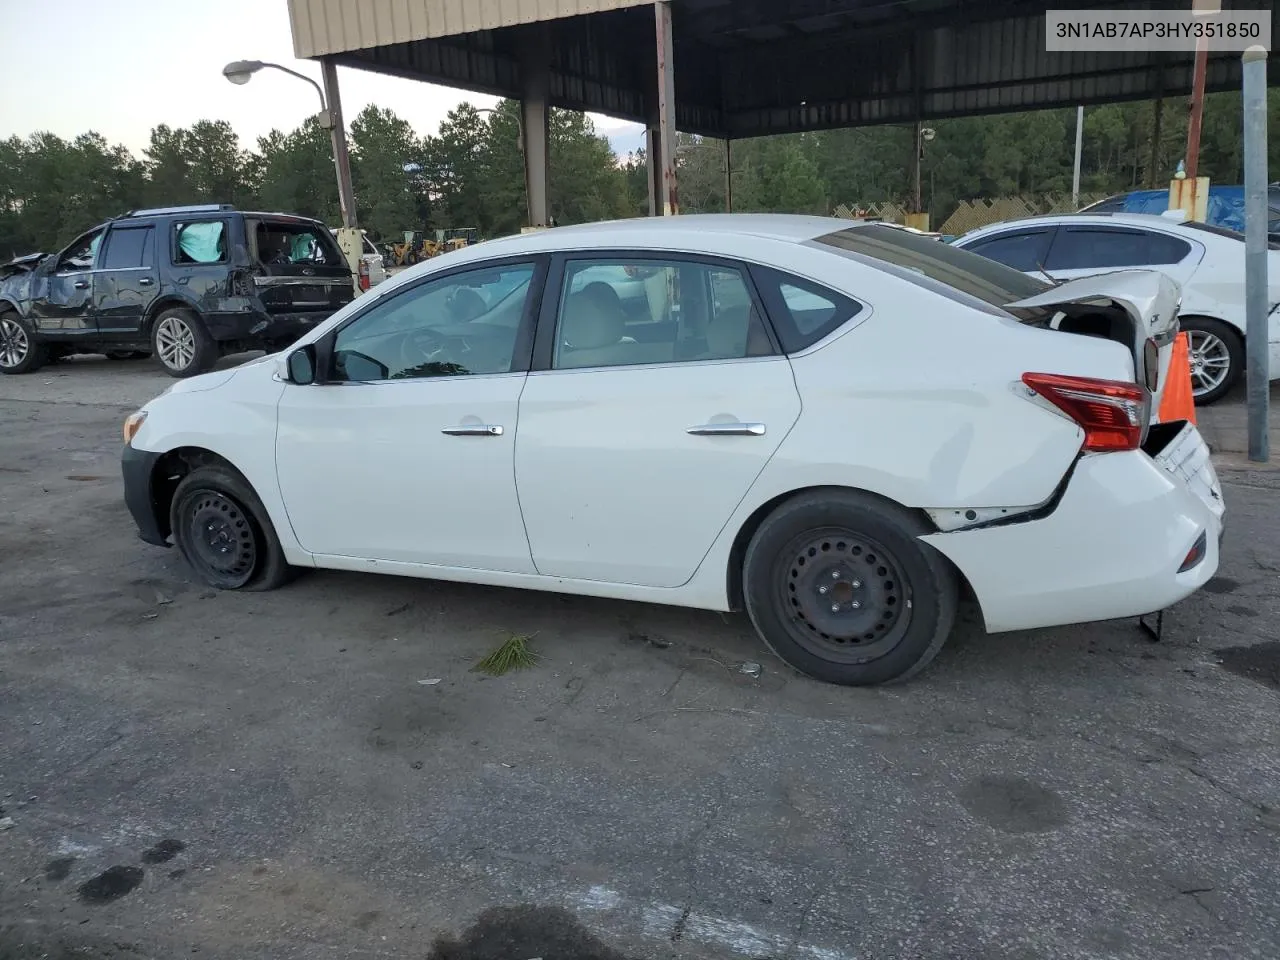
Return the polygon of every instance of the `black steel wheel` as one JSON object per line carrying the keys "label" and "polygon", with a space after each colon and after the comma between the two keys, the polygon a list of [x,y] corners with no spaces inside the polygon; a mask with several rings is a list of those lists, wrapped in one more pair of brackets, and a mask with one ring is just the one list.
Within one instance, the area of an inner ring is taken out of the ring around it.
{"label": "black steel wheel", "polygon": [[244,586],[254,574],[258,559],[257,536],[245,509],[225,495],[214,491],[194,491],[184,499],[181,511],[183,526],[181,537],[187,547],[188,559],[203,579],[223,589],[234,589]]}
{"label": "black steel wheel", "polygon": [[909,626],[911,615],[911,592],[890,549],[853,530],[839,526],[801,533],[776,556],[774,579],[780,595],[778,601],[787,611],[787,624],[797,644],[826,660],[855,664],[870,661],[895,648]]}
{"label": "black steel wheel", "polygon": [[864,685],[905,679],[921,671],[936,655],[952,631],[959,594],[957,575],[947,560],[918,538],[933,530],[920,515],[869,493],[834,488],[803,493],[779,505],[761,524],[750,541],[743,564],[744,601],[757,632],[774,653],[798,671],[829,683]]}
{"label": "black steel wheel", "polygon": [[205,583],[222,590],[268,590],[282,585],[293,577],[294,570],[287,562],[277,536],[262,503],[244,478],[226,466],[212,464],[195,468],[178,484],[170,508],[170,527],[175,542],[187,563]]}

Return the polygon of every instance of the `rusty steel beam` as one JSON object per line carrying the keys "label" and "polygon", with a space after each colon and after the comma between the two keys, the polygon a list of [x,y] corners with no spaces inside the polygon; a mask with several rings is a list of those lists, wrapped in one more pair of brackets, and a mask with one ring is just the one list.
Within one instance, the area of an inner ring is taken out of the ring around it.
{"label": "rusty steel beam", "polygon": [[331,127],[331,140],[337,179],[341,216],[344,227],[353,228],[357,226],[357,213],[347,141],[335,64],[331,58],[325,57],[321,61],[323,83]]}
{"label": "rusty steel beam", "polygon": [[674,71],[674,50],[670,0],[657,0],[654,4],[656,35],[657,93],[657,141],[660,147],[660,154],[657,159],[661,173],[661,211],[663,215],[676,215],[679,211],[676,168],[676,128],[675,113],[676,105]]}

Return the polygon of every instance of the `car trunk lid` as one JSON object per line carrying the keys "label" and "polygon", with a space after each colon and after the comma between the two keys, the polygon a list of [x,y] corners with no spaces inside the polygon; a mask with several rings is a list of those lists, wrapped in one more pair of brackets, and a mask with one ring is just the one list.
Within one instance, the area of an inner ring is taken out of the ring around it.
{"label": "car trunk lid", "polygon": [[354,299],[353,274],[330,231],[323,224],[303,218],[280,216],[245,217],[252,263],[253,284],[264,307],[269,313],[336,311]]}
{"label": "car trunk lid", "polygon": [[1124,270],[1071,280],[1031,297],[1008,304],[1009,309],[1052,311],[1051,328],[1073,333],[1103,337],[1120,343],[1130,350],[1134,361],[1135,380],[1151,392],[1153,417],[1157,415],[1172,359],[1173,343],[1178,331],[1178,310],[1182,292],[1175,281],[1160,272],[1148,270]]}

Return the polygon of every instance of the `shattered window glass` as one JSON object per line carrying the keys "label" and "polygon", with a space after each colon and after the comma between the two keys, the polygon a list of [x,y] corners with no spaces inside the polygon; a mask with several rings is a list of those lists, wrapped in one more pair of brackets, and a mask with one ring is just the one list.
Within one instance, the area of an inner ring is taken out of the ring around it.
{"label": "shattered window glass", "polygon": [[176,225],[177,237],[177,251],[176,262],[181,263],[209,264],[222,262],[226,259],[225,224],[220,221],[205,221],[207,222],[180,223]]}
{"label": "shattered window glass", "polygon": [[327,229],[315,227],[307,222],[265,220],[257,222],[253,235],[258,260],[261,264],[287,266],[304,264],[309,265],[338,266],[345,264],[345,259],[332,234]]}
{"label": "shattered window glass", "polygon": [[103,229],[98,229],[79,238],[69,247],[58,262],[57,268],[58,272],[70,272],[88,270],[93,269],[99,245],[103,235]]}

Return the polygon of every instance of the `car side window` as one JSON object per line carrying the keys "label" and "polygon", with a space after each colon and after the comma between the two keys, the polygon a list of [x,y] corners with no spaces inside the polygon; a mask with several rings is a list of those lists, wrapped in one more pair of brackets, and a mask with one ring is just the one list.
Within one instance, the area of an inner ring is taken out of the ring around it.
{"label": "car side window", "polygon": [[742,270],[736,267],[675,259],[601,259],[573,259],[566,263],[552,359],[553,369],[572,369],[709,360],[728,360],[772,355],[775,351]]}
{"label": "car side window", "polygon": [[1136,229],[1064,226],[1059,228],[1045,264],[1048,270],[1055,270],[1139,267],[1178,263],[1190,253],[1191,247],[1185,240],[1165,234]]}
{"label": "car side window", "polygon": [[1004,233],[968,244],[963,248],[1023,272],[1038,271],[1046,260],[1054,230],[1047,229]]}
{"label": "car side window", "polygon": [[525,263],[481,268],[429,280],[376,302],[372,307],[337,332],[332,349],[331,381],[364,382],[511,372],[536,270],[535,264]]}
{"label": "car side window", "polygon": [[102,263],[102,269],[109,270],[138,268],[152,265],[153,261],[154,228],[150,226],[144,227],[118,227],[111,230],[107,237]]}
{"label": "car side window", "polygon": [[222,220],[212,221],[178,222],[174,224],[173,263],[178,264],[219,264],[227,261],[226,226]]}
{"label": "car side window", "polygon": [[98,249],[104,234],[104,228],[99,228],[80,237],[69,246],[59,259],[55,271],[61,273],[86,271],[93,269],[97,255]]}
{"label": "car side window", "polygon": [[864,309],[862,303],[826,287],[772,268],[753,267],[752,272],[768,310],[784,352],[790,354],[804,350],[833,332]]}

